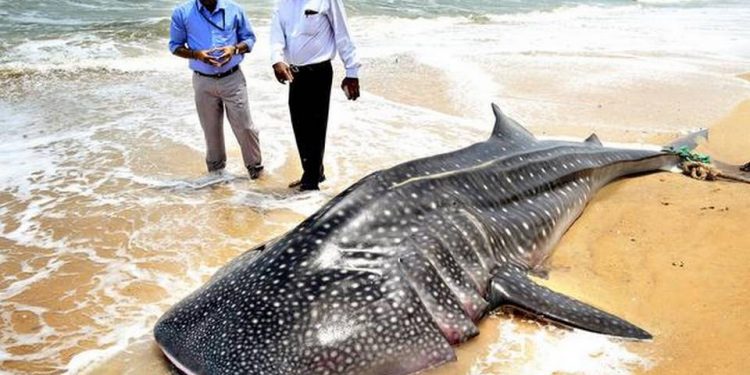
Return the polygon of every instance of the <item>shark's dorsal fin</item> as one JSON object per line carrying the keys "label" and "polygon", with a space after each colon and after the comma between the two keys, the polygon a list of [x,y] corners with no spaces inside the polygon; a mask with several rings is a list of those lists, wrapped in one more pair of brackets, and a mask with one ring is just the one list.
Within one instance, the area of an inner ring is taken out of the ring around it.
{"label": "shark's dorsal fin", "polygon": [[491,281],[490,296],[490,306],[495,309],[507,305],[535,315],[556,323],[593,332],[628,338],[641,339],[648,339],[653,338],[649,333],[622,319],[571,298],[555,292],[532,281],[523,271],[513,266],[505,266],[500,268]]}
{"label": "shark's dorsal fin", "polygon": [[588,144],[590,144],[598,146],[603,146],[603,145],[598,137],[595,133],[592,133],[584,142]]}
{"label": "shark's dorsal fin", "polygon": [[536,141],[535,136],[517,122],[503,113],[497,105],[493,103],[492,106],[496,119],[495,125],[492,133],[492,137],[502,140],[507,140],[515,143],[532,142]]}

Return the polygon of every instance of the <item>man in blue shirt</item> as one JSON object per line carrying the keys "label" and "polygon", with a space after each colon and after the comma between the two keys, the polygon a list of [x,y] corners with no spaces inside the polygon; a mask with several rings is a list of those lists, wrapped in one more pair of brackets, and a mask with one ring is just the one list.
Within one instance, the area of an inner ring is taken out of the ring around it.
{"label": "man in blue shirt", "polygon": [[251,179],[259,178],[262,168],[258,132],[250,115],[245,77],[239,67],[245,53],[251,52],[256,39],[250,23],[241,7],[230,0],[190,0],[176,7],[172,15],[169,48],[173,54],[190,60],[188,65],[194,72],[193,79],[196,107],[206,140],[206,161],[209,172],[221,171],[226,166],[226,154],[223,133],[223,120],[225,112],[241,149],[243,160]]}

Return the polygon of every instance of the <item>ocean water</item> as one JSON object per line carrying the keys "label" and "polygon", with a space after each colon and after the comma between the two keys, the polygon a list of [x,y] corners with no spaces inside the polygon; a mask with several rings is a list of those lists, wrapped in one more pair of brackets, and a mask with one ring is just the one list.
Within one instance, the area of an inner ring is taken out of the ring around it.
{"label": "ocean water", "polygon": [[[556,126],[626,135],[625,141],[645,141],[652,134],[675,133],[708,125],[750,91],[747,82],[735,77],[750,70],[750,3],[743,0],[544,1],[474,0],[368,0],[346,1],[352,32],[363,60],[361,101],[347,104],[340,92],[334,93],[327,160],[329,180],[320,194],[293,195],[284,186],[300,172],[286,106],[286,89],[272,79],[267,42],[271,1],[241,1],[254,25],[259,42],[241,67],[247,77],[252,114],[260,129],[267,174],[259,184],[246,180],[234,139],[228,131],[229,172],[215,181],[203,175],[203,139],[194,109],[187,63],[167,52],[169,17],[175,1],[0,1],[0,358],[0,373],[76,373],[148,337],[152,324],[164,310],[198,286],[220,266],[251,246],[281,234],[342,189],[368,173],[413,158],[447,151],[481,140],[491,128],[490,102],[496,101],[537,130],[555,133]],[[584,349],[582,357],[594,361],[570,372],[601,373],[601,368],[643,369],[649,362],[608,341]],[[586,353],[607,350],[606,364]],[[565,343],[578,342],[562,334],[548,333]],[[547,363],[539,368],[564,371]],[[516,328],[503,326],[510,335]]]}

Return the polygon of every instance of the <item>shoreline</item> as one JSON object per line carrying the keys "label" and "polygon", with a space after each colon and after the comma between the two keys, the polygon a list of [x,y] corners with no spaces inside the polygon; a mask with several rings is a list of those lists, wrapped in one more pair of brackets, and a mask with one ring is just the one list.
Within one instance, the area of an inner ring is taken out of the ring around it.
{"label": "shoreline", "polygon": [[[385,15],[351,17],[352,32],[361,47],[363,98],[347,103],[338,87],[343,71],[336,60],[323,192],[306,195],[293,194],[286,186],[301,173],[288,116],[286,89],[274,80],[267,58],[268,19],[255,23],[259,41],[243,64],[254,120],[260,125],[266,175],[258,181],[248,181],[232,132],[225,122],[229,174],[226,182],[195,188],[204,177],[203,139],[194,106],[187,63],[168,54],[165,37],[169,11],[133,6],[133,15],[100,5],[69,15],[86,19],[103,11],[115,22],[99,24],[112,34],[85,29],[7,44],[0,74],[8,89],[0,94],[0,128],[6,130],[0,203],[0,372],[33,373],[154,374],[171,373],[150,336],[153,323],[167,308],[203,283],[216,269],[249,248],[289,230],[339,192],[366,174],[417,158],[451,151],[486,139],[492,127],[491,101],[540,137],[582,140],[595,132],[604,143],[663,145],[693,129],[711,127],[712,133],[699,150],[736,165],[750,161],[747,131],[750,121],[750,56],[744,48],[750,27],[719,28],[715,25],[740,25],[750,10],[746,5],[713,3],[696,6],[565,6],[556,11],[465,17],[407,18]],[[748,206],[747,189],[722,182],[700,183],[675,174],[658,173],[615,182],[601,191],[555,249],[547,285],[599,306],[654,333],[658,338],[646,343],[616,341],[504,314],[482,321],[480,336],[457,348],[459,361],[425,373],[431,375],[507,373],[664,374],[695,372],[726,374],[739,370],[740,357],[750,340],[737,335],[749,331],[738,313],[749,308],[740,280],[748,279],[747,232],[742,226]],[[133,30],[147,14],[165,18],[146,30]],[[47,11],[29,13],[28,25]]]}

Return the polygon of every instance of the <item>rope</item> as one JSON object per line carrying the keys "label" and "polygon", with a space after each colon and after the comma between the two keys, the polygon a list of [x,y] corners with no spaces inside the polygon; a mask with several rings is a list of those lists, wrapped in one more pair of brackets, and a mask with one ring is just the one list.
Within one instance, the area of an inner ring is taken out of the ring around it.
{"label": "rope", "polygon": [[680,166],[684,172],[692,177],[692,178],[703,181],[706,180],[711,181],[715,180],[719,177],[723,177],[721,171],[709,164],[704,163],[695,161],[683,161]]}
{"label": "rope", "polygon": [[679,156],[681,160],[680,167],[683,171],[686,174],[697,180],[707,180],[711,181],[716,179],[721,176],[721,171],[711,165],[711,161],[709,156],[692,151],[689,147],[683,146],[677,149],[673,147],[666,147],[663,151]]}
{"label": "rope", "polygon": [[[705,181],[712,181],[721,178],[747,183],[750,183],[750,179],[744,176],[730,172],[723,171],[711,164],[711,160],[709,156],[692,151],[689,147],[684,146],[677,149],[670,147],[666,147],[663,151],[679,156],[681,160],[680,166],[684,173],[695,179]],[[740,167],[740,171],[750,171],[750,163]]]}

